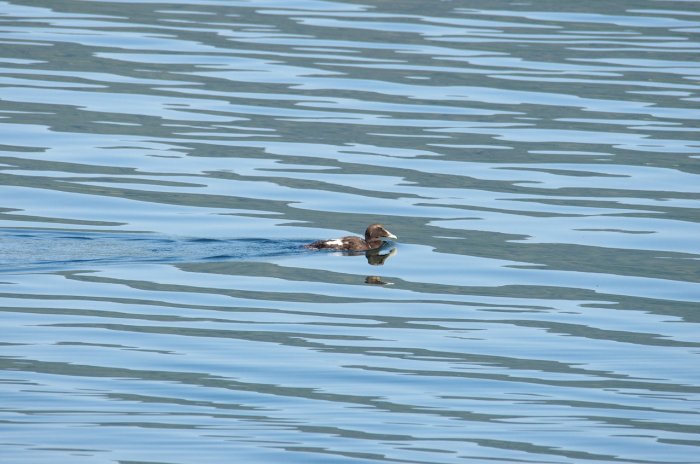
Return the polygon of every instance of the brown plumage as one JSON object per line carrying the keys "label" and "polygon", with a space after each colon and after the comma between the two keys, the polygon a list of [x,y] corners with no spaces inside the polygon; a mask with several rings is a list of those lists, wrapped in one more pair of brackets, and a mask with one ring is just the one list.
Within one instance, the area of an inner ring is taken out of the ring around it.
{"label": "brown plumage", "polygon": [[366,228],[365,239],[355,236],[348,236],[336,239],[328,240],[321,240],[305,245],[306,248],[317,249],[331,249],[345,251],[363,251],[381,248],[385,238],[397,239],[397,237],[384,228],[382,224],[372,224]]}

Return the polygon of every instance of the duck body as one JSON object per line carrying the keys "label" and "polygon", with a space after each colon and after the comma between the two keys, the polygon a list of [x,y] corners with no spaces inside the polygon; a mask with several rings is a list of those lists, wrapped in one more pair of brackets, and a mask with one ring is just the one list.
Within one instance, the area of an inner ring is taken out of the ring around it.
{"label": "duck body", "polygon": [[329,249],[343,251],[366,251],[381,248],[384,243],[385,239],[396,239],[397,237],[384,228],[382,224],[372,224],[365,230],[365,238],[354,236],[349,236],[328,240],[321,240],[305,245],[304,248],[317,249]]}

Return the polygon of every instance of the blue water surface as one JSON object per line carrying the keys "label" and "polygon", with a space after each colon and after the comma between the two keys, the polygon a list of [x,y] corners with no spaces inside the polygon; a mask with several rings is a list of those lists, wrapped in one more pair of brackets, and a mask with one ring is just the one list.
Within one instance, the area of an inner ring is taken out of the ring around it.
{"label": "blue water surface", "polygon": [[[694,1],[540,2],[471,1],[407,2],[66,0],[61,2],[0,1],[0,462],[5,463],[446,463],[696,463],[700,449],[700,241],[699,16]],[[363,234],[367,224],[381,222],[399,238],[373,254],[307,250],[301,245],[317,239]]]}

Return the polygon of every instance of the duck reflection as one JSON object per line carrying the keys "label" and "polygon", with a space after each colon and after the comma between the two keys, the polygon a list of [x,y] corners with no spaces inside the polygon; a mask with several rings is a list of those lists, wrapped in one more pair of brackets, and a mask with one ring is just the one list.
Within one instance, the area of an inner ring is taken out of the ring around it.
{"label": "duck reflection", "polygon": [[377,249],[369,250],[364,253],[367,260],[368,264],[376,266],[384,265],[385,261],[391,257],[397,254],[397,249],[393,247],[387,251],[386,248],[381,248]]}
{"label": "duck reflection", "polygon": [[366,284],[375,285],[392,285],[393,283],[382,280],[382,278],[378,276],[368,276],[364,279]]}
{"label": "duck reflection", "polygon": [[[390,250],[382,249],[369,250],[364,253],[369,265],[378,266],[384,265],[385,261],[391,257],[397,254],[397,249],[392,247]],[[366,284],[375,285],[391,285],[394,283],[385,281],[380,276],[368,276],[364,279]]]}
{"label": "duck reflection", "polygon": [[[397,249],[393,247],[389,249],[385,245],[385,247],[364,251],[353,251],[342,253],[347,256],[359,256],[364,255],[369,265],[376,266],[384,265],[389,258],[397,254]],[[382,280],[382,278],[378,276],[367,276],[365,279],[365,283],[375,285],[390,285],[394,283]]]}

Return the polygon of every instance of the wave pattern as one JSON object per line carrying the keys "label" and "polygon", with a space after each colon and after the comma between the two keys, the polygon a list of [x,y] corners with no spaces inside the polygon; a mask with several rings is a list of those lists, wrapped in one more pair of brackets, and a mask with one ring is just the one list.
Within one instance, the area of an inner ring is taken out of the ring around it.
{"label": "wave pattern", "polygon": [[[700,301],[698,82],[700,17],[687,2],[533,3],[267,1],[69,1],[50,3],[0,1],[0,315],[1,458],[7,463],[158,462],[400,462],[695,463],[700,445],[699,305]],[[300,250],[303,241],[361,232],[371,222],[383,222],[400,238],[391,251],[369,257]]]}

